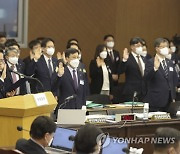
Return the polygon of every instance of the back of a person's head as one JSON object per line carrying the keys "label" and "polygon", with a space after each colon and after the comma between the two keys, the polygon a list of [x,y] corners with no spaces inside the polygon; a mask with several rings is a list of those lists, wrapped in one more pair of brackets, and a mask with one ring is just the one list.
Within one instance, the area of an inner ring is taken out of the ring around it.
{"label": "back of a person's head", "polygon": [[160,152],[167,151],[168,151],[169,148],[173,147],[175,149],[180,148],[180,131],[179,131],[176,129],[168,127],[161,127],[157,129],[155,133],[155,138],[157,142],[154,145],[154,151]]}
{"label": "back of a person's head", "polygon": [[74,144],[74,146],[76,153],[83,154],[87,154],[95,152],[97,150],[96,147],[98,143],[97,144],[97,139],[98,135],[102,134],[102,130],[98,128],[94,125],[90,124],[85,124],[87,125],[82,126],[78,131],[75,137]]}
{"label": "back of a person's head", "polygon": [[56,128],[56,124],[54,122],[50,117],[46,116],[40,116],[36,118],[32,123],[30,130],[30,136],[35,139],[41,139],[45,137],[43,136],[47,133],[51,134],[51,133],[55,132]]}

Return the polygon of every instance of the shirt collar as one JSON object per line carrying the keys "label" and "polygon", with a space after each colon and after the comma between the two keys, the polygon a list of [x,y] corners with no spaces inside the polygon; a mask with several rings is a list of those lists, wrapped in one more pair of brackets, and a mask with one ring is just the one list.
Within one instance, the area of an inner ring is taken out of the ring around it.
{"label": "shirt collar", "polygon": [[31,141],[32,141],[41,147],[45,150],[45,147],[38,143],[32,138],[31,137]]}
{"label": "shirt collar", "polygon": [[77,68],[74,68],[74,69],[70,66],[69,65],[67,66],[70,71],[73,72],[73,70],[77,71]]}
{"label": "shirt collar", "polygon": [[52,57],[48,58],[47,56],[43,54],[46,62],[47,61],[50,59],[52,62]]}
{"label": "shirt collar", "polygon": [[137,54],[132,51],[133,52],[131,52],[134,57],[137,58],[137,56],[141,57],[141,56]]}
{"label": "shirt collar", "polygon": [[110,49],[107,48],[108,53],[112,51],[114,50]]}

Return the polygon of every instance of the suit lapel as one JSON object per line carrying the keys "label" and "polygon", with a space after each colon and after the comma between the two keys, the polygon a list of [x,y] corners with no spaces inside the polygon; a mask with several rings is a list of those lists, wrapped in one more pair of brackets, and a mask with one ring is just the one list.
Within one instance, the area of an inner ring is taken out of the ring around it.
{"label": "suit lapel", "polygon": [[70,83],[71,83],[74,90],[75,92],[76,90],[74,84],[74,83],[70,70],[69,71],[68,67],[66,67],[67,77],[68,78],[69,78]]}
{"label": "suit lapel", "polygon": [[137,68],[138,71],[140,76],[142,76],[141,73],[141,71],[140,71],[138,63],[137,64],[136,60],[132,54],[130,54],[130,57],[132,60],[133,65]]}
{"label": "suit lapel", "polygon": [[41,61],[43,68],[44,70],[45,68],[46,73],[49,77],[50,78],[49,70],[47,64],[45,60],[44,55],[42,55],[40,61],[41,59]]}

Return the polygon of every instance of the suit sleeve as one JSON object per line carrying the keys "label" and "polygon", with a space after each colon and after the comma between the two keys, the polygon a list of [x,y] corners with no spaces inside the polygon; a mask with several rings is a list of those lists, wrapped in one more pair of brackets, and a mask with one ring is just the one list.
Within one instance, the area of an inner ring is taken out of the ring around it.
{"label": "suit sleeve", "polygon": [[101,70],[101,67],[98,67],[96,61],[97,60],[92,60],[90,63],[89,69],[90,73],[90,78],[96,78],[99,76],[96,74],[99,74]]}
{"label": "suit sleeve", "polygon": [[38,63],[33,60],[35,59],[31,60],[30,62],[26,67],[26,72],[25,70],[26,75],[30,76],[34,74],[35,74],[36,68],[36,63]]}
{"label": "suit sleeve", "polygon": [[152,59],[148,61],[145,63],[145,71],[144,76],[146,80],[146,81],[151,80],[158,70],[156,72],[154,69],[154,62]]}

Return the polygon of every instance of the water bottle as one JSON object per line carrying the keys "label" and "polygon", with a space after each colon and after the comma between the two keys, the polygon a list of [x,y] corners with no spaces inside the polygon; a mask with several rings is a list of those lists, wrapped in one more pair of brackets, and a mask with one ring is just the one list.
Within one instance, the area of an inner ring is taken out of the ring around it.
{"label": "water bottle", "polygon": [[144,114],[143,118],[144,120],[148,120],[149,107],[149,103],[144,103],[143,116]]}

